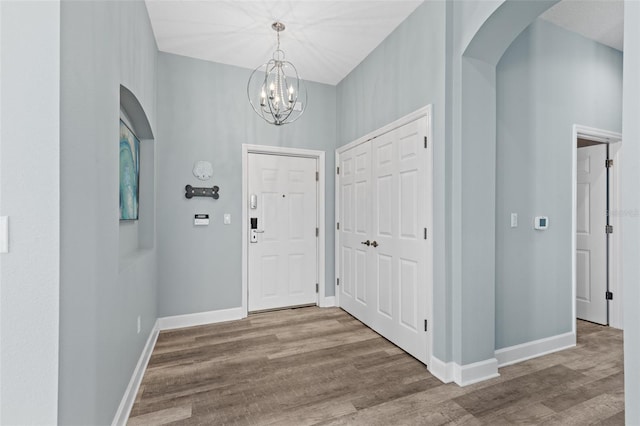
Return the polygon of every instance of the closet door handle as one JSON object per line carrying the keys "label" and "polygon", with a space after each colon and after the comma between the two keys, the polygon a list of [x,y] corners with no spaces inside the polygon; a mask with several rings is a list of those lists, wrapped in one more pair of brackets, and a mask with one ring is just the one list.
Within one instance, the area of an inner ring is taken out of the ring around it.
{"label": "closet door handle", "polygon": [[374,240],[371,244],[374,248],[378,246],[379,244]]}
{"label": "closet door handle", "polygon": [[369,240],[367,240],[360,243],[363,244],[367,246],[370,246],[371,244]]}

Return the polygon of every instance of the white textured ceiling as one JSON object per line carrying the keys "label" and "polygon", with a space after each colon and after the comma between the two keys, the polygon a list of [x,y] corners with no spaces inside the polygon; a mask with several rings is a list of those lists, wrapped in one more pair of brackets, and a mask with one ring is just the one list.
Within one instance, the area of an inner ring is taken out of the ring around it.
{"label": "white textured ceiling", "polygon": [[304,79],[334,85],[338,83],[424,1],[420,0],[265,0],[259,1],[229,0],[145,0],[158,46],[161,51],[253,69],[270,59],[276,44],[276,32],[271,29],[271,24],[278,19],[286,25],[286,30],[281,33],[281,47]]}
{"label": "white textured ceiling", "polygon": [[568,30],[582,35],[587,38],[591,39],[621,51],[623,50],[624,4],[622,0],[563,0],[547,11],[540,17]]}
{"label": "white textured ceiling", "polygon": [[[369,54],[375,47],[421,4],[424,0],[145,0],[158,46],[161,51],[253,69],[270,59],[276,44],[276,34],[270,26],[276,19],[284,22],[287,28],[281,35],[281,47],[304,79],[335,85]],[[622,51],[623,47],[623,0],[563,0],[543,14],[542,18],[566,29]]]}

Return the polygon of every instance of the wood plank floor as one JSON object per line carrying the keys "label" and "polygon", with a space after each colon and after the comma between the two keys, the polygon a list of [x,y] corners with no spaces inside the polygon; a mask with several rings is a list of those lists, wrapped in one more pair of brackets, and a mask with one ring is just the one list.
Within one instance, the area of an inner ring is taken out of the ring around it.
{"label": "wood plank floor", "polygon": [[443,384],[428,373],[423,365],[338,308],[321,309],[314,307],[257,314],[239,321],[162,332],[154,349],[128,423],[134,425],[421,425],[462,424],[468,425],[555,424],[580,425],[594,424],[624,425],[622,331],[578,321],[578,347],[499,369],[501,377],[462,388],[454,384]]}

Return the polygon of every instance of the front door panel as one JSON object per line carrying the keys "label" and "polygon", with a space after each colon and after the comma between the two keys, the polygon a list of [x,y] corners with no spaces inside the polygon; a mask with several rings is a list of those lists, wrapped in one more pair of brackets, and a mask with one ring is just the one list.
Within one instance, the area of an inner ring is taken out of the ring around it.
{"label": "front door panel", "polygon": [[249,254],[248,289],[249,311],[253,311],[316,303],[317,263],[317,239],[316,235],[317,219],[316,159],[284,156],[250,153],[249,158],[249,195],[254,195],[257,201],[255,210],[249,206],[248,217],[257,219],[257,235],[256,242],[249,242]]}

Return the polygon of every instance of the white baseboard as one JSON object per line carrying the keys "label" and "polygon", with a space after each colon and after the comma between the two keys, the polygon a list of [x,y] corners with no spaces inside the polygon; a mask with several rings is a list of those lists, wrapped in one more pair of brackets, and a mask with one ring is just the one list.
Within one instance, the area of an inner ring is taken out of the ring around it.
{"label": "white baseboard", "polygon": [[462,387],[497,377],[499,377],[498,368],[498,362],[496,358],[492,358],[487,360],[465,365],[453,364],[453,379],[455,383]]}
{"label": "white baseboard", "polygon": [[431,357],[431,362],[428,367],[429,372],[438,379],[444,383],[449,383],[453,381],[453,377],[454,363],[450,362],[445,363],[445,362],[439,359],[434,356]]}
{"label": "white baseboard", "polygon": [[498,366],[502,367],[555,352],[572,347],[576,346],[576,336],[574,332],[570,332],[538,340],[501,349],[495,351],[495,356],[498,361]]}
{"label": "white baseboard", "polygon": [[243,309],[240,307],[236,308],[188,314],[158,318],[159,330],[167,330],[215,323],[242,319],[245,317]]}
{"label": "white baseboard", "polygon": [[336,306],[336,301],[335,296],[327,296],[329,297],[325,297],[319,301],[319,307],[332,307]]}
{"label": "white baseboard", "polygon": [[158,320],[151,331],[134,371],[117,411],[111,426],[122,426],[126,425],[129,416],[134,403],[144,374],[159,334]]}
{"label": "white baseboard", "polygon": [[482,381],[497,377],[499,376],[498,369],[497,360],[494,358],[471,364],[465,365],[461,365],[451,361],[446,363],[432,355],[429,369],[430,373],[444,383],[454,382],[460,386],[467,386]]}

